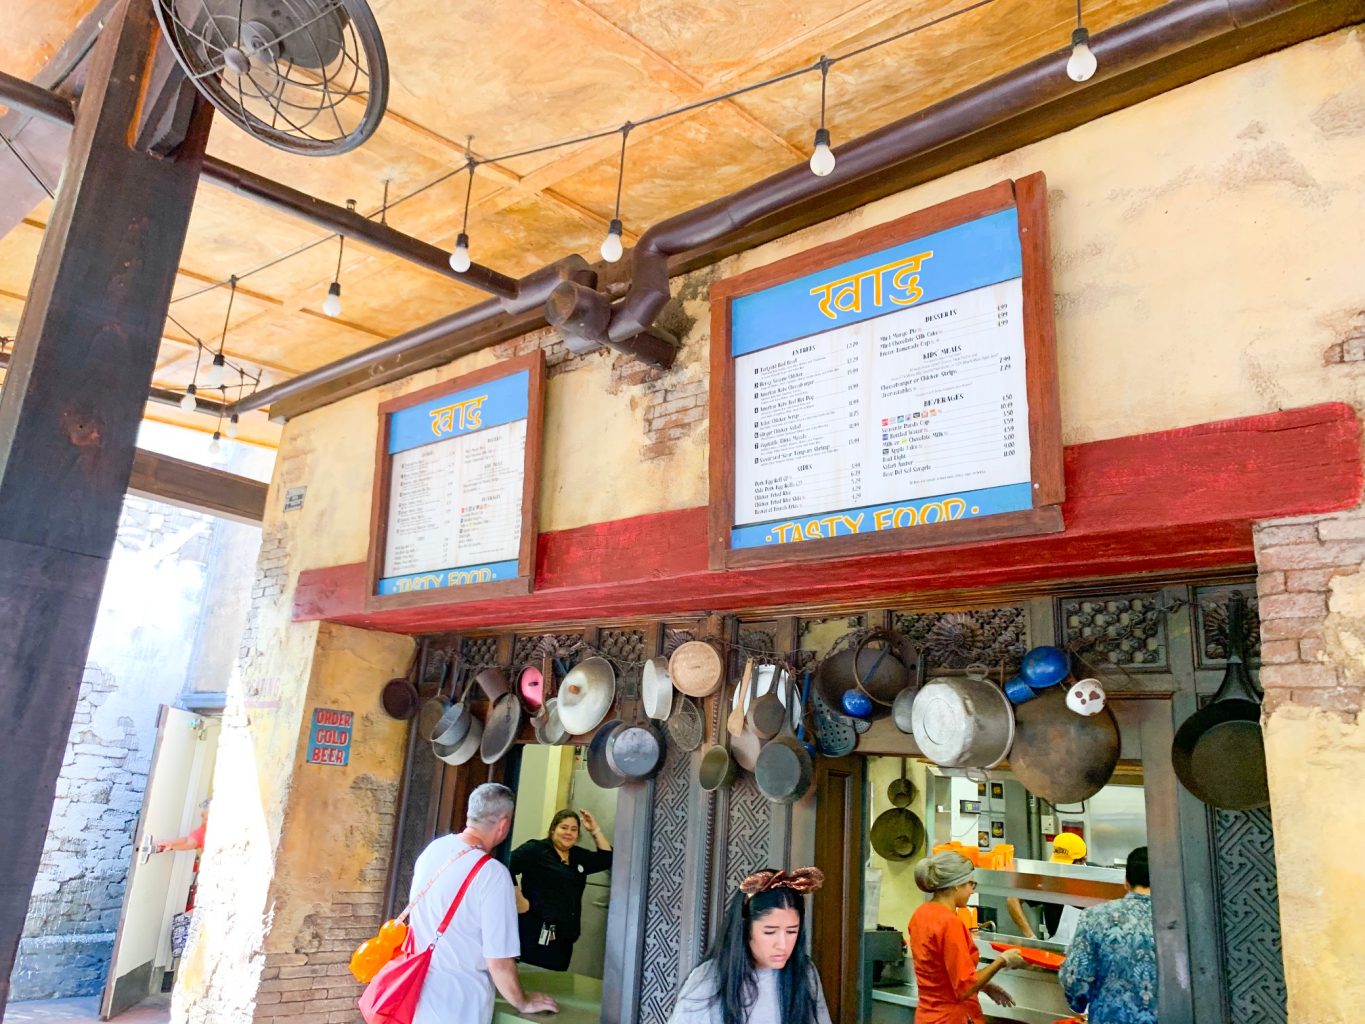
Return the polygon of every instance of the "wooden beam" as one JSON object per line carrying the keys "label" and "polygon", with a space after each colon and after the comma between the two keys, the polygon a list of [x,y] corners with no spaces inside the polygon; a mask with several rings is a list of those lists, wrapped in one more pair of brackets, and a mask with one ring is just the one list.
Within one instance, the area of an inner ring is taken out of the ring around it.
{"label": "wooden beam", "polygon": [[0,405],[0,617],[10,626],[0,634],[0,779],[8,780],[8,826],[0,839],[0,1016],[8,999],[10,975],[40,858],[104,580],[133,461],[136,439],[201,168],[212,112],[208,103],[197,103],[182,146],[163,160],[130,147],[145,101],[149,67],[162,38],[149,3],[122,0],[109,16],[94,49],[53,215],[42,244]]}
{"label": "wooden beam", "polygon": [[135,455],[127,493],[250,525],[259,525],[263,519],[268,485],[248,478],[138,448]]}
{"label": "wooden beam", "polygon": [[294,618],[411,633],[516,625],[526,627],[618,618],[653,617],[710,609],[756,613],[802,606],[858,607],[965,599],[974,594],[1044,587],[1052,582],[1148,574],[1186,576],[1254,565],[1250,526],[1259,520],[1353,508],[1361,500],[1362,480],[1360,421],[1351,406],[1336,403],[1066,448],[1066,530],[1061,534],[731,571],[708,569],[707,507],[679,510],[540,535],[534,593],[521,597],[367,613],[365,565],[359,563],[303,572],[295,592]]}

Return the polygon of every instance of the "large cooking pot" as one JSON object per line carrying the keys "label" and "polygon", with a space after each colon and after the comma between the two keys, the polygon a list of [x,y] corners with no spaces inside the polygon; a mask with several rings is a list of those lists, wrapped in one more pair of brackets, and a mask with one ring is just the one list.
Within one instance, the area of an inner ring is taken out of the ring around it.
{"label": "large cooking pot", "polygon": [[870,631],[856,644],[827,657],[820,664],[816,687],[828,705],[860,718],[878,719],[890,716],[896,696],[912,682],[913,656],[900,635],[886,630],[876,629]]}
{"label": "large cooking pot", "polygon": [[668,667],[668,659],[661,657],[652,657],[645,662],[642,672],[642,700],[645,712],[648,717],[657,721],[667,720],[672,709],[675,693]]}
{"label": "large cooking pot", "polygon": [[922,754],[942,767],[992,768],[1008,755],[1013,741],[1015,720],[1012,706],[1000,688],[986,678],[978,666],[965,676],[934,678],[920,688],[912,707],[912,730]]}
{"label": "large cooking pot", "polygon": [[1067,690],[1055,685],[1015,709],[1015,737],[1009,756],[1010,768],[1017,779],[1029,792],[1053,804],[1072,805],[1091,798],[1110,780],[1121,752],[1117,720],[1107,707],[1093,717],[1075,714],[1066,704]]}
{"label": "large cooking pot", "polygon": [[568,672],[559,690],[557,708],[558,717],[564,728],[572,735],[582,735],[592,732],[606,717],[615,700],[616,686],[615,672],[610,662],[601,657],[591,657],[581,662]]}
{"label": "large cooking pot", "polygon": [[1228,606],[1228,656],[1224,679],[1212,701],[1185,721],[1175,735],[1172,750],[1173,767],[1182,784],[1200,800],[1212,806],[1232,810],[1247,810],[1267,806],[1269,799],[1263,735],[1260,723],[1261,706],[1245,665],[1244,598],[1238,590],[1230,595]]}

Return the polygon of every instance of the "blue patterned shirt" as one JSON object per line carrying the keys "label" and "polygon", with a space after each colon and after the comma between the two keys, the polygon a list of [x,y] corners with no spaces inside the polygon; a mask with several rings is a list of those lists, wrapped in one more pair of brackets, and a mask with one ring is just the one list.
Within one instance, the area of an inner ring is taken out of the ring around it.
{"label": "blue patterned shirt", "polygon": [[1082,914],[1059,973],[1066,1000],[1074,1011],[1088,1010],[1088,1024],[1157,1024],[1157,972],[1151,899],[1149,895],[1129,893],[1122,899],[1089,909]]}

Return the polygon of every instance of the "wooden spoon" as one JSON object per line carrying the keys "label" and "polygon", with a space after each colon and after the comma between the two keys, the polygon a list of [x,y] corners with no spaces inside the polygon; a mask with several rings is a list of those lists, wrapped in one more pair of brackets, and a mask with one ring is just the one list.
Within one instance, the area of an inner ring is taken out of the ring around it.
{"label": "wooden spoon", "polygon": [[746,703],[753,672],[753,658],[746,661],[738,695],[734,706],[727,719],[727,730],[732,737],[739,737],[745,729],[746,717]]}

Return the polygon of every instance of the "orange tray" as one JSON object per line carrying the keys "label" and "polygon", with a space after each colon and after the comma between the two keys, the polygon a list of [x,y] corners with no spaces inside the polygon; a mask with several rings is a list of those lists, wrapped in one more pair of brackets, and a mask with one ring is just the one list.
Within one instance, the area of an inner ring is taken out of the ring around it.
{"label": "orange tray", "polygon": [[1042,950],[993,941],[989,944],[996,951],[1005,951],[1011,949],[1018,950],[1026,963],[1052,970],[1059,969],[1065,958],[1060,954]]}

